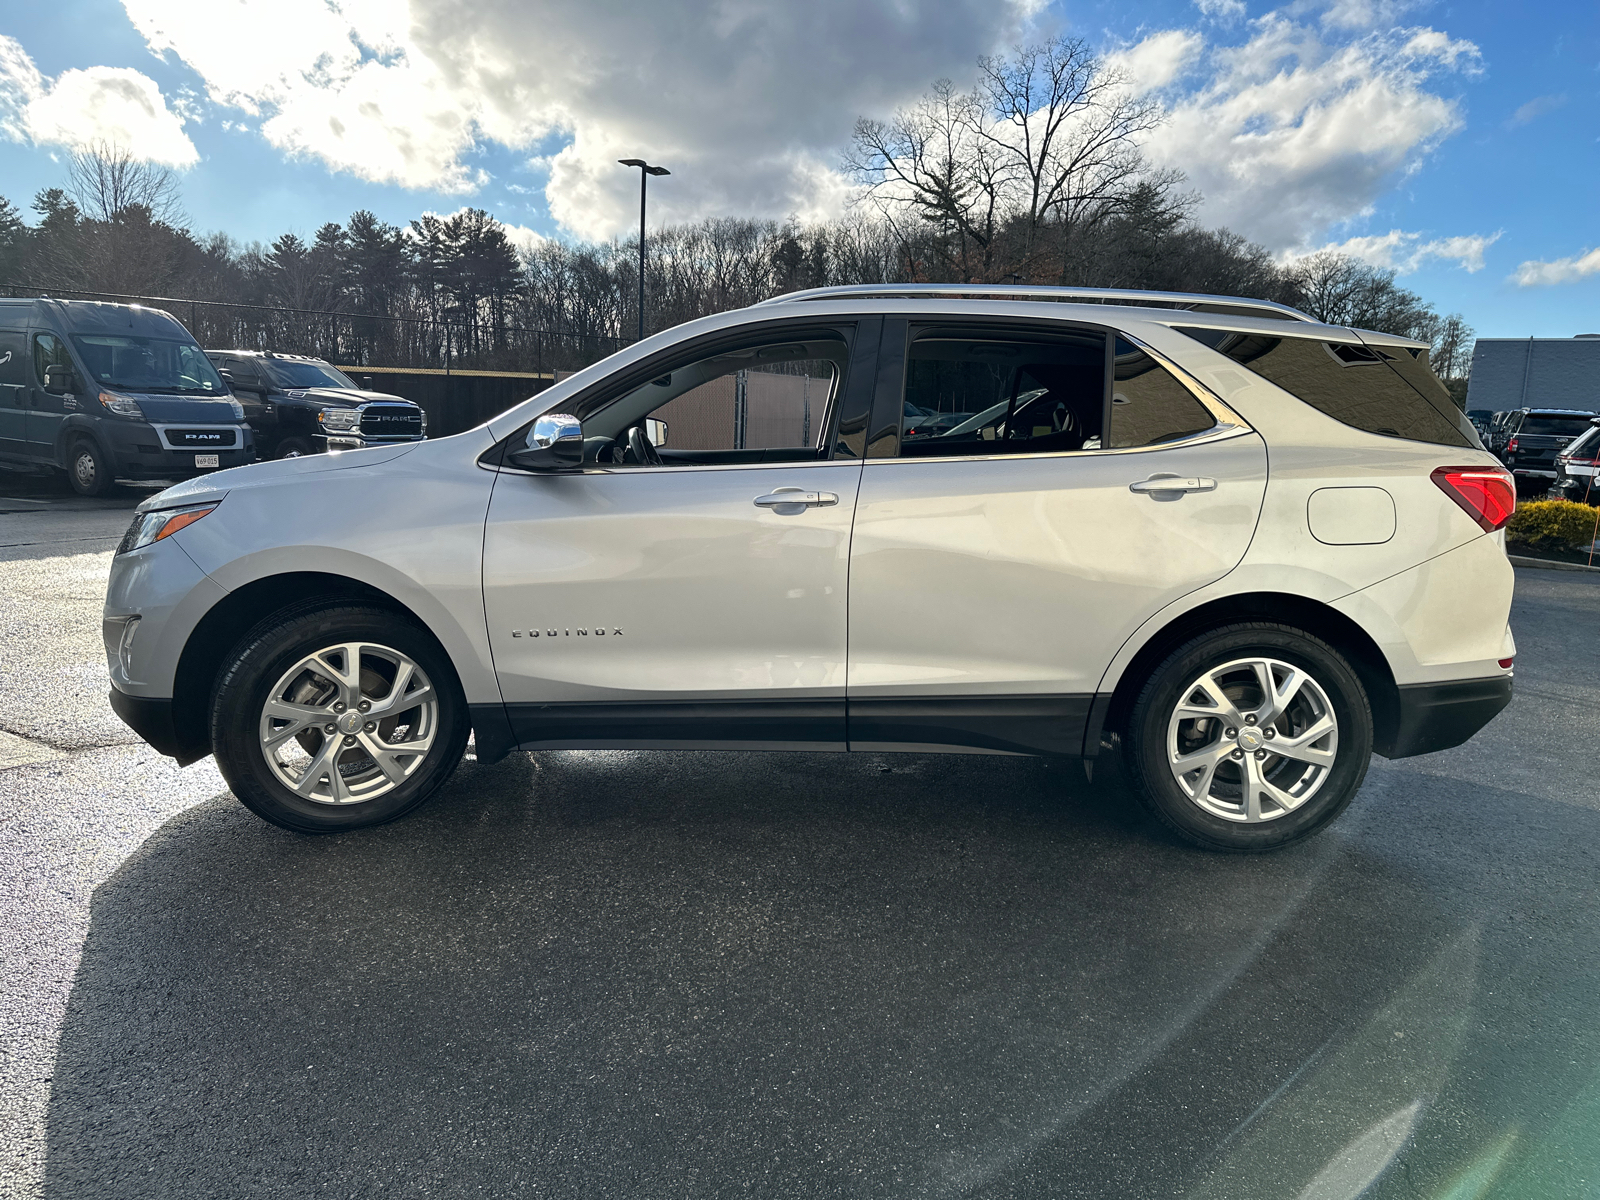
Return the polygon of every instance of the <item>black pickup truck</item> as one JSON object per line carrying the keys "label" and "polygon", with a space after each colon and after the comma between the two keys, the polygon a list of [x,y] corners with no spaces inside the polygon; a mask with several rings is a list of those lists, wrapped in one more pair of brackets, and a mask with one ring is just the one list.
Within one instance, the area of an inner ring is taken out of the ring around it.
{"label": "black pickup truck", "polygon": [[244,407],[260,458],[289,458],[332,450],[355,449],[370,445],[423,440],[426,434],[427,415],[418,405],[399,397],[361,389],[341,371],[324,360],[304,356],[245,350],[209,350],[205,352]]}
{"label": "black pickup truck", "polygon": [[1504,446],[1500,456],[1515,478],[1519,495],[1529,495],[1547,490],[1557,479],[1555,456],[1571,441],[1588,430],[1595,413],[1581,410],[1541,408],[1513,410],[1504,427]]}

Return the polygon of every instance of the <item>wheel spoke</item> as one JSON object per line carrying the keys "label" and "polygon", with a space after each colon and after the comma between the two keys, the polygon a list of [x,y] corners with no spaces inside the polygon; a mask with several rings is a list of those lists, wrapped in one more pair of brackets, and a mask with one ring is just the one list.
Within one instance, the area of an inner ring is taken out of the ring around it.
{"label": "wheel spoke", "polygon": [[[359,681],[361,644],[349,643],[324,650],[313,656],[313,660],[321,670],[336,682],[340,691],[339,699],[348,706],[353,706],[360,701],[360,690]],[[332,653],[342,653],[345,665],[343,671],[333,666],[328,657]]]}
{"label": "wheel spoke", "polygon": [[[1242,715],[1234,704],[1225,694],[1212,675],[1206,675],[1186,691],[1177,711],[1179,719],[1217,717],[1234,726],[1243,723]],[[1190,699],[1196,690],[1204,692],[1211,705],[1198,705],[1190,703]]]}
{"label": "wheel spoke", "polygon": [[323,743],[295,786],[295,791],[304,797],[311,798],[323,775],[327,774],[330,778],[330,791],[336,800],[340,796],[341,785],[337,768],[337,760],[343,747],[342,739],[336,735],[326,736]]}
{"label": "wheel spoke", "polygon": [[1247,755],[1242,761],[1244,766],[1243,777],[1244,813],[1246,822],[1259,822],[1262,818],[1261,798],[1267,783],[1262,777],[1259,764],[1253,756]]}
{"label": "wheel spoke", "polygon": [[1259,724],[1263,726],[1271,724],[1280,718],[1299,693],[1307,678],[1299,669],[1287,664],[1287,673],[1281,685],[1273,679],[1271,664],[1261,662],[1253,664],[1258,678],[1262,683],[1266,699],[1257,714]]}
{"label": "wheel spoke", "polygon": [[1336,726],[1331,717],[1325,714],[1310,729],[1294,737],[1279,737],[1270,744],[1271,752],[1285,758],[1331,769],[1336,759],[1336,749],[1318,749],[1312,745],[1335,732]]}
{"label": "wheel spoke", "polygon": [[369,714],[374,717],[403,712],[433,698],[433,689],[424,677],[416,689],[407,694],[406,689],[418,674],[414,664],[407,662],[401,664],[390,690],[384,698],[372,702]]}
{"label": "wheel spoke", "polygon": [[[1171,768],[1180,785],[1194,798],[1208,796],[1218,766],[1226,759],[1231,751],[1227,743],[1220,742],[1204,749],[1174,757],[1171,761]],[[1189,783],[1188,776],[1198,770],[1202,772],[1196,781]]]}
{"label": "wheel spoke", "polygon": [[406,769],[399,761],[399,748],[391,746],[370,734],[364,733],[357,735],[359,742],[388,780],[393,784],[399,784],[406,779]]}

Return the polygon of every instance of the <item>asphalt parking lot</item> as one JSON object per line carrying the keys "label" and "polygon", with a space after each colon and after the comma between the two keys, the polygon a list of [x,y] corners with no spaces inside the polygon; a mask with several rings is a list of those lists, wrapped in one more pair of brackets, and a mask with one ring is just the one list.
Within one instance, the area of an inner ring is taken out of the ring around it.
{"label": "asphalt parking lot", "polygon": [[182,771],[143,746],[108,712],[98,620],[109,557],[138,493],[80,502],[25,477],[0,475],[0,1056],[0,1197],[542,1196],[1427,1197],[1589,1197],[1600,1193],[1600,648],[1600,575],[1519,568],[1517,701],[1470,745],[1444,754],[1373,766],[1361,795],[1332,832],[1272,857],[1226,857],[1184,849],[1136,816],[1115,770],[1087,782],[1076,764],[1005,758],[595,752],[518,755],[489,768],[468,760],[442,795],[404,823],[348,836],[308,839],[262,824],[229,797],[209,759]]}

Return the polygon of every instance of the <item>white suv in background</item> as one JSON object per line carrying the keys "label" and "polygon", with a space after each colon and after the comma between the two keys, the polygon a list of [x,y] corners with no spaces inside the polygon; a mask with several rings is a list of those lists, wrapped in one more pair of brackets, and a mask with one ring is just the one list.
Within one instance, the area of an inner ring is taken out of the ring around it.
{"label": "white suv in background", "polygon": [[103,624],[116,711],[156,748],[186,763],[212,752],[236,795],[263,818],[303,832],[346,830],[398,818],[442,785],[474,733],[479,762],[544,748],[738,748],[1097,755],[1120,746],[1142,801],[1177,833],[1205,847],[1254,851],[1289,844],[1326,826],[1357,792],[1372,752],[1395,758],[1459,745],[1509,702],[1514,648],[1507,622],[1514,584],[1501,530],[1514,505],[1514,485],[1429,369],[1423,344],[1321,324],[1277,304],[1221,297],[1017,287],[884,286],[799,293],[665,331],[565,380],[473,431],[438,440],[242,467],[173,487],[143,504],[114,561]]}

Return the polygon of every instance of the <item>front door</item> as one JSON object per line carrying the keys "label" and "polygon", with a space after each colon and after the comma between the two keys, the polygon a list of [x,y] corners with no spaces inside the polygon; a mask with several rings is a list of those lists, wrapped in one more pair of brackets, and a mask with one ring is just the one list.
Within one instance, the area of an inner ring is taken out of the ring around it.
{"label": "front door", "polygon": [[903,413],[898,446],[866,462],[853,537],[850,589],[850,744],[862,749],[955,747],[1010,752],[1080,753],[1091,701],[1114,654],[1140,624],[1170,602],[1223,576],[1243,557],[1260,511],[1266,476],[1265,446],[1257,434],[1228,428],[1152,356],[1128,342],[1093,330],[1064,334],[934,327],[910,327],[903,380],[879,371],[892,395],[879,395],[878,411]]}
{"label": "front door", "polygon": [[50,365],[72,366],[71,359],[65,345],[55,334],[37,333],[32,337],[30,381],[31,398],[27,429],[30,456],[38,460],[55,462],[57,441],[64,421],[69,412],[77,410],[81,402],[90,399],[74,392],[58,395],[45,391],[45,368]]}
{"label": "front door", "polygon": [[839,413],[857,393],[870,405],[870,373],[851,357],[865,348],[851,328],[805,331],[653,370],[650,378],[583,420],[588,455],[584,471],[545,474],[502,469],[493,488],[484,546],[484,596],[492,652],[515,738],[521,746],[845,748],[845,671],[850,530],[861,473],[860,448],[840,442]]}

